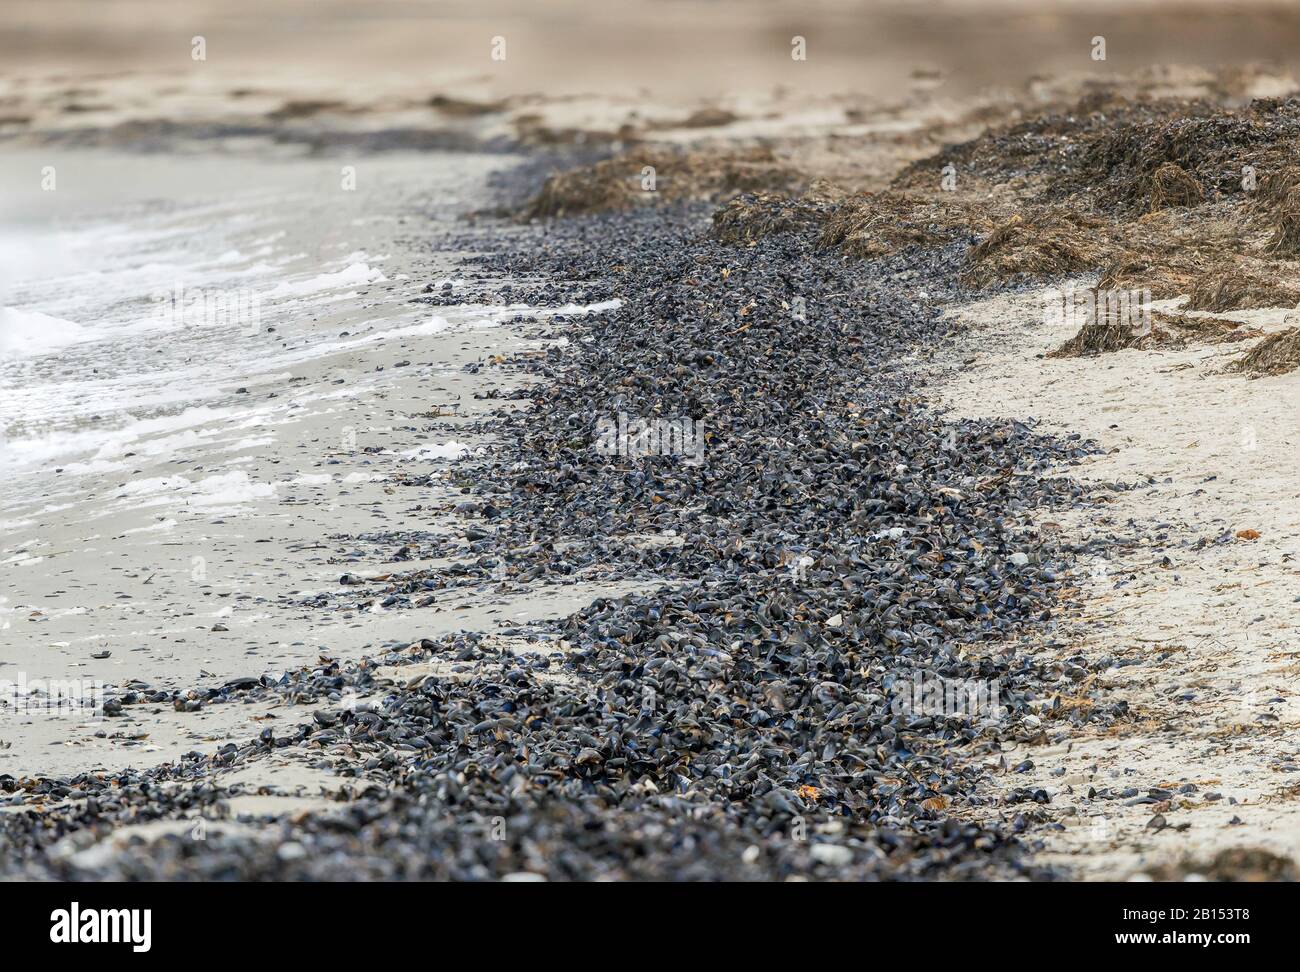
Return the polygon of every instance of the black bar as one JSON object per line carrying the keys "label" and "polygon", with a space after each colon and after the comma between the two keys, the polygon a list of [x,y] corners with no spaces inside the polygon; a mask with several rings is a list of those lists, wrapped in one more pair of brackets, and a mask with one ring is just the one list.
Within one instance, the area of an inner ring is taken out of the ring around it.
{"label": "black bar", "polygon": [[940,956],[948,948],[971,955],[1023,954],[1026,947],[1045,946],[1070,956],[1174,946],[1169,955],[1198,950],[1225,958],[1243,946],[1284,944],[1293,908],[1290,888],[1274,885],[1195,883],[1000,884],[568,885],[316,884],[0,884],[0,912],[9,947],[67,952],[68,943],[51,941],[52,915],[76,902],[82,918],[89,909],[149,909],[149,951],[136,953],[132,943],[77,943],[83,955],[95,950],[127,956],[193,956],[205,940],[219,942],[227,955],[336,959],[352,955],[374,959],[380,943],[455,941],[498,959],[510,951],[575,945],[636,951],[638,941],[657,950],[686,937],[719,957],[749,953],[769,960],[817,961],[845,947],[867,950],[910,941],[920,955]]}

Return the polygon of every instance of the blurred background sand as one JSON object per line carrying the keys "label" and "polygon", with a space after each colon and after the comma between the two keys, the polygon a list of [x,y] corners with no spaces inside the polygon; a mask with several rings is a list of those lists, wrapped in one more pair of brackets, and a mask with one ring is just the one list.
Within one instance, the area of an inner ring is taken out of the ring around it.
{"label": "blurred background sand", "polygon": [[[1066,0],[943,0],[923,3],[892,0],[714,0],[365,0],[8,0],[0,5],[0,75],[81,77],[122,72],[203,75],[207,81],[240,87],[255,78],[327,79],[344,87],[474,86],[495,97],[540,91],[550,96],[598,92],[704,98],[783,86],[804,94],[846,91],[889,93],[919,70],[942,72],[944,94],[957,95],[992,85],[1019,85],[1036,75],[1079,71],[1106,76],[1168,63],[1208,67],[1243,61],[1270,61],[1289,68],[1300,56],[1300,6],[1271,2],[1070,2]],[[190,54],[192,36],[206,38],[207,60],[195,63]],[[807,61],[791,60],[791,37],[807,38]],[[1107,61],[1091,60],[1091,40],[1106,37]],[[506,39],[505,61],[490,57],[493,37]]]}

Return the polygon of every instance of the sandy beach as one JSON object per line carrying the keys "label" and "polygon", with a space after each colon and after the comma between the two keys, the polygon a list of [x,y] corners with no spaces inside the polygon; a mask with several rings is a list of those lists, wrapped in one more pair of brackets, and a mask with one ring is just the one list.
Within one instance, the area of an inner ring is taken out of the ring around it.
{"label": "sandy beach", "polygon": [[[1126,483],[1134,488],[1113,493],[1104,518],[1062,515],[1040,524],[1091,548],[1076,568],[1081,607],[1063,622],[1070,633],[1053,652],[1063,659],[1082,651],[1088,658],[1109,660],[1097,678],[1111,696],[1126,699],[1139,719],[1128,731],[1071,734],[1053,745],[1020,747],[1006,753],[1013,766],[1027,756],[1035,763],[1020,785],[1047,787],[1068,827],[1049,842],[1050,853],[1087,877],[1176,876],[1243,844],[1294,860],[1300,835],[1291,791],[1294,755],[1285,729],[1296,719],[1291,681],[1297,617],[1297,524],[1294,496],[1300,477],[1300,382],[1295,374],[1251,379],[1222,371],[1237,351],[1208,347],[1158,353],[1120,351],[1099,370],[1095,360],[1048,362],[1042,356],[1061,342],[1061,330],[1042,325],[1042,291],[963,305],[954,312],[971,330],[962,354],[975,359],[945,386],[944,401],[963,414],[1033,416],[1045,430],[1082,435],[1102,443],[1106,453],[1070,472],[1101,484]],[[1086,800],[1088,789],[1150,781],[1178,796],[1147,802]],[[1269,334],[1287,328],[1292,309],[1238,311],[1239,317]],[[1148,826],[1158,811],[1187,828],[1172,834]]]}
{"label": "sandy beach", "polygon": [[[650,880],[1237,881],[1294,877],[1300,838],[1294,699],[1300,478],[1300,188],[1294,10],[1268,4],[826,4],[743,16],[737,3],[547,7],[381,4],[364,16],[339,3],[257,19],[243,3],[167,5],[66,3],[65,18],[17,11],[0,85],[4,220],[0,243],[0,720],[0,876],[7,880]],[[1137,319],[1096,310],[1112,294]],[[52,685],[77,703],[50,713]],[[103,33],[86,57],[85,23]]]}
{"label": "sandy beach", "polygon": [[[160,279],[208,271],[212,259],[229,278],[275,275],[254,321],[216,321],[192,295],[163,315],[152,306],[139,335],[114,344],[121,372],[111,376],[94,335],[78,332],[60,348],[57,377],[26,378],[32,355],[12,361],[11,414],[30,417],[10,434],[4,547],[4,666],[31,681],[145,682],[160,690],[187,690],[296,667],[324,654],[342,659],[464,628],[481,630],[569,613],[602,593],[622,593],[626,587],[581,585],[512,596],[484,590],[412,613],[375,603],[320,613],[306,607],[321,590],[338,591],[344,574],[360,579],[449,562],[455,556],[421,557],[424,540],[454,533],[453,484],[406,488],[393,482],[412,475],[445,476],[456,458],[491,445],[476,424],[501,404],[485,396],[516,388],[519,378],[487,366],[491,358],[546,349],[546,330],[517,323],[587,308],[454,305],[445,309],[420,305],[429,258],[420,257],[419,282],[402,227],[411,206],[454,192],[441,217],[449,228],[490,172],[513,161],[473,156],[398,156],[372,160],[360,171],[372,188],[341,211],[285,209],[265,195],[310,178],[329,181],[340,166],[315,161],[241,158],[237,180],[243,192],[215,211],[202,196],[185,209],[136,216],[101,231],[131,247],[140,239],[184,240],[200,225],[255,239],[256,250],[213,253],[163,249],[142,270]],[[251,731],[250,713],[214,713],[164,713],[124,724],[105,738],[100,723],[34,718],[5,729],[5,771],[69,773],[165,761],[198,744]],[[64,177],[111,183],[118,169],[147,167],[149,160],[88,152],[65,157]],[[154,193],[167,181],[193,185],[183,166],[168,161],[149,182]],[[134,374],[137,357],[170,353],[181,366]],[[441,258],[448,276],[430,285],[443,297],[463,284],[450,253]],[[32,168],[40,155],[10,156],[14,168]],[[66,294],[69,283],[32,283]],[[429,176],[441,168],[443,189],[432,188]],[[156,348],[163,334],[174,342],[172,353]],[[286,267],[338,267],[312,274]],[[318,253],[293,252],[319,239]],[[106,219],[96,211],[65,218]]]}

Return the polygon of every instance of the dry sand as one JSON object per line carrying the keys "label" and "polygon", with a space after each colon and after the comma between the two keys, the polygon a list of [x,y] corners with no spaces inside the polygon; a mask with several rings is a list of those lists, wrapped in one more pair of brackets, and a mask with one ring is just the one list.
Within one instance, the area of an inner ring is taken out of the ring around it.
{"label": "dry sand", "polygon": [[[1007,752],[1009,767],[1030,759],[1034,769],[1002,777],[1005,788],[1042,787],[1055,795],[1045,811],[1066,828],[1048,837],[1049,857],[1090,878],[1125,878],[1186,860],[1200,868],[1225,847],[1261,847],[1291,858],[1300,853],[1300,699],[1297,695],[1300,646],[1300,372],[1254,380],[1221,370],[1253,342],[1164,351],[1122,351],[1091,358],[1045,359],[1070,333],[1044,322],[1042,290],[974,302],[953,312],[968,328],[959,355],[976,359],[943,386],[941,400],[959,416],[1035,418],[1040,431],[1095,438],[1106,453],[1060,473],[1096,482],[1134,484],[1098,511],[1042,514],[1075,540],[1112,533],[1133,538],[1079,568],[1082,609],[1060,623],[1058,655],[1124,660],[1100,675],[1100,685],[1130,704],[1136,720],[1106,732],[1066,729],[1057,742]],[[1088,800],[1089,788],[1177,789],[1189,782],[1197,788],[1166,803]],[[1274,331],[1294,312],[1282,309],[1233,312],[1231,317]],[[1245,529],[1259,532],[1256,540],[1236,538]],[[1159,812],[1168,827],[1148,826]]]}

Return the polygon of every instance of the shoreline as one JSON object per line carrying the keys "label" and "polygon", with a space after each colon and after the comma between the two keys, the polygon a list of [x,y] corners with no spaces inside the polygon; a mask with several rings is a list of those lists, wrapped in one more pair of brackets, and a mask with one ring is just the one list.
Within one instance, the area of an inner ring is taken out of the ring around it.
{"label": "shoreline", "polygon": [[[17,780],[5,766],[35,749],[0,752],[0,842],[9,876],[40,878],[972,879],[1277,876],[1293,857],[1285,624],[1297,524],[1285,507],[1294,490],[1296,373],[1254,380],[1217,369],[1287,323],[1285,309],[1233,310],[1233,344],[1185,343],[1048,358],[1070,334],[1039,327],[1043,281],[1092,283],[1076,266],[1039,265],[1032,234],[1082,248],[1050,206],[1041,226],[1019,170],[930,211],[902,193],[882,237],[878,196],[828,190],[815,178],[843,165],[813,139],[758,152],[691,136],[663,168],[662,206],[647,205],[620,180],[638,150],[553,176],[536,198],[561,216],[520,225],[482,217],[451,233],[475,282],[416,298],[434,309],[466,303],[504,308],[490,344],[464,331],[383,353],[459,366],[437,386],[466,407],[419,428],[375,414],[416,416],[429,393],[384,378],[369,389],[356,418],[406,440],[376,456],[420,448],[419,434],[463,434],[486,448],[432,475],[393,458],[358,494],[350,522],[330,509],[297,537],[303,544],[343,526],[335,555],[298,564],[321,587],[291,604],[323,655],[300,644],[260,678],[235,670],[114,695],[113,728],[180,727],[182,741],[94,774],[80,752],[38,778]],[[963,126],[960,113],[929,129],[916,117],[903,144],[861,132],[859,172],[878,160],[913,193],[928,170],[964,152],[928,144]],[[929,711],[908,685],[997,686],[997,711]],[[650,456],[599,445],[621,419],[667,423]],[[1224,428],[1244,419],[1256,432],[1250,460],[1269,488],[1260,495]],[[1120,195],[1114,224],[1085,224],[1097,248],[1137,224]],[[574,215],[564,208],[608,187],[614,211]],[[495,187],[505,195],[535,173],[527,162]],[[1248,681],[1265,689],[1242,720],[1240,689]],[[1269,635],[1224,647],[1254,626],[1262,609]],[[697,464],[676,449],[698,433],[705,443]],[[155,852],[143,860],[127,850],[137,836]],[[411,284],[430,275],[410,252]],[[355,368],[376,364],[369,347],[356,350]]]}
{"label": "shoreline", "polygon": [[[477,426],[500,406],[492,397],[518,388],[518,378],[486,363],[491,357],[546,348],[548,314],[577,308],[530,308],[518,302],[429,306],[412,302],[422,294],[427,257],[393,249],[386,224],[368,244],[377,281],[350,293],[316,292],[289,273],[276,273],[274,289],[304,292],[279,307],[267,299],[257,333],[228,335],[219,328],[189,325],[138,337],[104,329],[58,358],[67,384],[92,403],[93,422],[61,414],[10,437],[18,453],[3,518],[0,679],[32,683],[98,681],[119,697],[127,683],[164,701],[161,709],[99,724],[8,714],[0,730],[0,774],[66,774],[159,763],[215,742],[256,733],[252,715],[219,709],[171,712],[172,694],[206,693],[232,680],[274,674],[310,661],[320,652],[351,660],[388,642],[404,644],[465,626],[490,629],[506,618],[564,615],[603,591],[621,592],[627,585],[541,592],[527,600],[483,590],[422,610],[343,602],[326,612],[310,605],[317,594],[365,590],[338,582],[456,558],[454,490],[435,479],[419,496],[393,482],[452,469],[457,455],[491,444]],[[200,340],[164,399],[122,365],[120,379],[104,377],[122,346],[140,343],[142,361],[153,355],[152,341]],[[411,164],[391,159],[362,163],[363,177],[404,184],[403,193],[425,192]],[[311,212],[263,234],[336,232]],[[246,362],[189,364],[215,342],[228,343]],[[91,153],[75,172],[120,165],[119,156]],[[20,360],[4,362],[27,387],[40,387]],[[391,220],[395,204],[370,207],[371,221]],[[123,230],[156,233],[147,213]],[[359,542],[356,537],[392,530],[392,541]],[[109,398],[115,379],[136,397]],[[302,166],[270,158],[263,163],[276,179],[278,166]],[[223,218],[236,225],[251,213],[237,208]],[[65,449],[43,460],[37,443]],[[450,271],[455,253],[433,257]],[[439,235],[457,232],[445,222],[434,224]],[[245,166],[249,179],[267,173]]]}
{"label": "shoreline", "polygon": [[[1146,876],[1175,881],[1193,873],[1237,880],[1283,867],[1298,855],[1293,762],[1285,728],[1295,721],[1290,662],[1297,574],[1294,559],[1300,527],[1290,501],[1300,480],[1295,417],[1300,414],[1300,389],[1295,374],[1255,379],[1221,372],[1234,350],[1202,346],[1164,352],[1119,351],[1106,360],[1048,361],[1042,357],[1066,335],[1041,323],[1041,291],[978,300],[952,311],[971,336],[962,353],[970,362],[944,383],[941,400],[958,415],[1033,414],[1043,429],[1097,438],[1105,451],[1068,471],[1113,492],[1104,516],[1081,517],[1068,511],[1039,521],[1076,546],[1079,600],[1048,656],[1089,665],[1108,698],[1125,700],[1137,721],[1115,732],[1097,732],[1086,726],[1049,745],[1020,746],[1007,759],[1035,763],[1017,783],[1050,792],[1049,817],[1068,826],[1048,838],[1042,859],[1071,867],[1082,878],[1109,880]],[[1268,333],[1283,329],[1286,311],[1264,309],[1233,314]]]}
{"label": "shoreline", "polygon": [[[329,862],[343,855],[350,876],[498,876],[520,872],[549,877],[817,876],[822,877],[1039,875],[1005,823],[959,824],[943,810],[980,804],[977,753],[997,751],[997,719],[934,718],[900,704],[887,658],[916,653],[915,670],[955,679],[1003,679],[1002,706],[1018,721],[1040,675],[1032,659],[984,652],[1050,604],[1052,585],[1013,581],[1022,568],[968,552],[957,573],[928,555],[943,530],[988,530],[990,512],[1012,499],[1005,485],[991,487],[971,514],[936,490],[967,491],[989,455],[1056,448],[1008,428],[972,428],[987,455],[952,453],[936,466],[929,445],[945,435],[906,398],[907,377],[895,364],[924,334],[943,332],[935,311],[898,299],[886,282],[912,263],[827,270],[805,237],[740,249],[710,240],[706,211],[638,213],[544,226],[485,262],[495,274],[545,279],[570,266],[618,309],[558,323],[566,340],[546,354],[503,362],[550,380],[521,393],[534,407],[506,412],[497,447],[475,474],[467,508],[472,578],[504,559],[508,573],[536,579],[593,569],[598,578],[619,564],[673,581],[653,594],[598,600],[558,625],[524,630],[524,644],[494,645],[475,636],[435,637],[355,666],[323,661],[287,682],[231,690],[230,700],[293,698],[311,704],[312,721],[294,727],[284,710],[257,740],[104,783],[88,776],[40,783],[22,797],[44,821],[89,813],[72,795],[88,791],[99,805],[72,845],[21,854],[33,876],[145,876],[219,869],[249,877],[342,876]],[[224,784],[233,768],[257,766],[287,750],[356,782],[327,792],[342,800],[329,813],[369,821],[351,837],[338,837],[305,810],[287,833],[265,818],[250,831],[225,823],[244,787]],[[595,449],[599,414],[613,408],[705,419],[708,459],[698,466],[668,455],[627,463]],[[146,859],[115,854],[111,807],[129,808],[144,779],[177,785],[171,811],[150,800],[154,814],[208,817],[202,842],[164,830]],[[724,317],[660,318],[649,341],[628,326],[647,312],[665,279],[685,306],[728,307]],[[893,630],[871,598],[932,619],[938,642]],[[775,427],[739,393],[746,381],[763,388],[790,427]],[[808,273],[812,316],[792,312],[785,272]],[[890,480],[911,465],[932,506],[915,507]],[[571,866],[529,856],[543,832],[577,855]],[[864,564],[860,590],[836,580],[844,556]],[[967,573],[1017,595],[997,598],[952,580]],[[401,575],[398,590],[417,588],[439,572],[418,567]],[[648,697],[621,688],[630,665],[653,687]],[[503,796],[505,840],[483,842]],[[874,290],[871,308],[822,293]],[[320,851],[286,858],[275,850],[285,838]],[[922,283],[939,291],[952,274],[940,261]],[[943,752],[918,779],[914,751]],[[832,424],[831,454],[802,452],[825,435]],[[637,268],[629,257],[649,252],[667,264]],[[817,350],[829,340],[851,357],[837,362]],[[851,482],[862,497],[847,506],[836,495]],[[760,491],[740,505],[725,499],[731,490]],[[888,579],[899,569],[916,576],[906,589]],[[601,820],[597,845],[581,837],[595,821]],[[813,398],[789,412],[789,394]],[[789,749],[761,742],[790,734]],[[607,241],[592,252],[591,231]]]}

